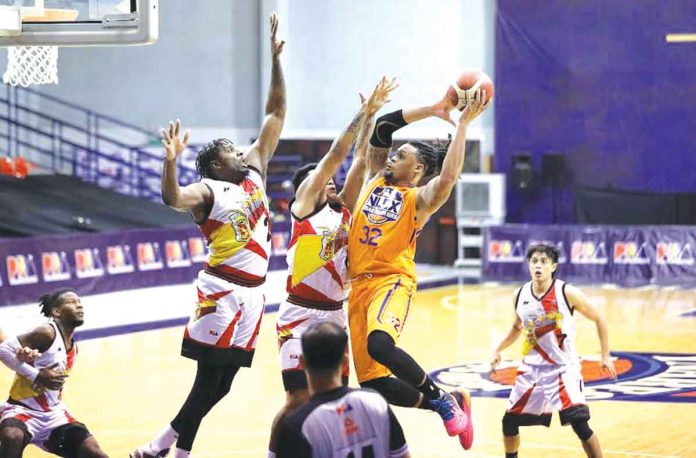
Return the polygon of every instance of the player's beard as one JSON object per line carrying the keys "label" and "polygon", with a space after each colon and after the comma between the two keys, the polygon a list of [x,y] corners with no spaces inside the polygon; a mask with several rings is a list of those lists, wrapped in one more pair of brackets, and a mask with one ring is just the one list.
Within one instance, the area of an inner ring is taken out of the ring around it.
{"label": "player's beard", "polygon": [[393,178],[393,172],[390,170],[386,170],[384,173],[384,177],[386,180],[391,182]]}

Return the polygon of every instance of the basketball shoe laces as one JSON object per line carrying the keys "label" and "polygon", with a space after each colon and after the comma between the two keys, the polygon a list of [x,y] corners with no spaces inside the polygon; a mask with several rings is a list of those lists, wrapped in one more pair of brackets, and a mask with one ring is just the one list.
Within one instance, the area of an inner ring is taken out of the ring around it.
{"label": "basketball shoe laces", "polygon": [[446,422],[454,418],[454,403],[452,398],[444,391],[443,394],[440,398],[431,400],[429,401],[437,413],[441,416],[442,420]]}

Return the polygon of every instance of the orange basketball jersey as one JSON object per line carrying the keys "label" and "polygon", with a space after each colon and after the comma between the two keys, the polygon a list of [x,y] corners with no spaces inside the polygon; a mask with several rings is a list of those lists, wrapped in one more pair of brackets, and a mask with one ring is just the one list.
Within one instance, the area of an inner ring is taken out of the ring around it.
{"label": "orange basketball jersey", "polygon": [[364,274],[386,275],[391,274],[402,274],[416,280],[414,256],[416,247],[416,239],[421,230],[416,214],[416,187],[405,187],[388,185],[384,177],[380,176],[371,181],[361,195],[354,213],[349,235],[348,254],[348,263],[350,278],[353,279]]}

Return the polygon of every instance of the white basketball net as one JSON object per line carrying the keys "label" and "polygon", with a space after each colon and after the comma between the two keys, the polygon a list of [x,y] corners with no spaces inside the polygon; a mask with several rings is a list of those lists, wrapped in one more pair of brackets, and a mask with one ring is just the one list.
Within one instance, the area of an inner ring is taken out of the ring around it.
{"label": "white basketball net", "polygon": [[7,69],[3,76],[4,83],[15,86],[19,85],[25,87],[35,84],[58,84],[58,47],[54,46],[20,46],[20,47],[8,47],[8,64]]}

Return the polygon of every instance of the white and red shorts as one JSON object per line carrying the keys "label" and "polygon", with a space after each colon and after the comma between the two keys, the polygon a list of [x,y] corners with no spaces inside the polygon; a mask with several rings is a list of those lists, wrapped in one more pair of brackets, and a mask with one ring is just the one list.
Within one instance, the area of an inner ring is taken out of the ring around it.
{"label": "white and red shorts", "polygon": [[27,408],[21,405],[8,403],[0,404],[0,422],[12,426],[11,421],[20,422],[26,428],[26,432],[30,435],[29,443],[33,444],[48,452],[54,453],[54,450],[48,442],[52,432],[64,425],[74,424],[79,425],[84,428],[85,427],[74,419],[63,405],[59,404],[49,411],[39,411]]}
{"label": "white and red shorts", "polygon": [[584,385],[579,366],[569,365],[554,365],[532,366],[524,364],[519,365],[515,383],[508,400],[506,415],[518,415],[520,425],[550,425],[553,410],[559,411],[561,424],[565,425],[578,420],[589,420],[589,411],[583,391]]}
{"label": "white and red shorts", "polygon": [[[337,310],[323,310],[301,306],[290,303],[286,300],[280,306],[277,319],[277,332],[280,355],[280,362],[284,387],[286,391],[304,389],[308,387],[304,371],[299,358],[302,353],[301,342],[302,333],[316,323],[332,322],[345,329],[347,321],[346,313],[342,308]],[[343,371],[344,384],[347,384],[349,373],[349,365],[345,364]]]}
{"label": "white and red shorts", "polygon": [[265,299],[261,286],[253,287],[241,286],[201,271],[196,282],[198,301],[196,310],[190,319],[186,327],[182,344],[182,355],[208,364],[221,366],[232,365],[250,367],[252,362],[265,305]]}

